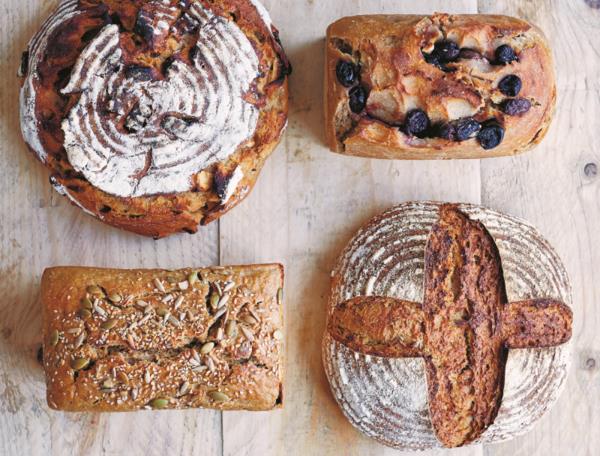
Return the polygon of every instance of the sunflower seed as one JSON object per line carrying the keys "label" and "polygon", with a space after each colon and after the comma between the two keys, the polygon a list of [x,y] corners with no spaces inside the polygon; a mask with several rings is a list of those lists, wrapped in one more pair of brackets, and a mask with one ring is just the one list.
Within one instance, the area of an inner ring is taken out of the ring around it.
{"label": "sunflower seed", "polygon": [[160,279],[156,278],[154,280],[154,284],[159,291],[163,293],[167,292],[166,291],[163,284]]}
{"label": "sunflower seed", "polygon": [[169,313],[168,309],[166,307],[162,306],[161,306],[156,309],[156,314],[159,316],[163,317]]}
{"label": "sunflower seed", "polygon": [[78,348],[82,346],[84,341],[85,341],[87,335],[84,330],[79,335],[75,341],[75,348]]}
{"label": "sunflower seed", "polygon": [[144,324],[153,317],[148,313],[143,318],[139,320],[138,325],[139,326],[143,325]]}
{"label": "sunflower seed", "polygon": [[213,342],[207,342],[202,346],[200,350],[200,354],[205,355],[209,353],[214,349],[215,345]]}
{"label": "sunflower seed", "polygon": [[78,314],[80,318],[84,320],[89,319],[92,315],[91,311],[90,310],[86,308],[81,308],[83,309],[80,309]]}
{"label": "sunflower seed", "polygon": [[279,330],[275,330],[273,334],[274,339],[278,340],[282,340],[283,338],[283,333]]}
{"label": "sunflower seed", "polygon": [[90,358],[76,358],[71,361],[71,367],[75,370],[80,370],[84,369],[88,366],[90,362]]}
{"label": "sunflower seed", "polygon": [[213,317],[215,321],[225,314],[227,312],[227,308],[226,307],[222,307],[217,311]]}
{"label": "sunflower seed", "polygon": [[106,389],[110,389],[115,388],[116,385],[113,379],[110,378],[105,380],[104,381],[102,384],[102,388]]}
{"label": "sunflower seed", "polygon": [[217,307],[218,308],[224,307],[227,303],[229,300],[230,296],[228,295],[223,295],[218,302]]}
{"label": "sunflower seed", "polygon": [[131,391],[131,397],[133,401],[137,400],[139,393],[139,389],[137,388],[133,388]]}
{"label": "sunflower seed", "polygon": [[55,329],[50,334],[49,342],[52,347],[56,346],[58,344],[60,336],[59,331]]}
{"label": "sunflower seed", "polygon": [[213,282],[212,284],[214,289],[216,290],[219,296],[222,296],[223,292],[222,293],[222,289],[218,282]]}
{"label": "sunflower seed", "polygon": [[184,300],[184,296],[179,296],[176,300],[173,306],[174,309],[176,310],[180,307]]}
{"label": "sunflower seed", "polygon": [[123,297],[119,294],[117,293],[113,293],[108,296],[108,299],[113,303],[117,304],[122,302],[123,301]]}
{"label": "sunflower seed", "polygon": [[181,386],[178,392],[178,396],[183,396],[187,394],[190,390],[190,385],[188,382],[184,382]]}
{"label": "sunflower seed", "polygon": [[279,288],[277,292],[277,301],[278,305],[282,305],[283,299],[283,289],[281,288]]}
{"label": "sunflower seed", "polygon": [[197,351],[196,350],[192,350],[192,356],[195,361],[199,364],[201,364],[201,360],[199,356]]}
{"label": "sunflower seed", "polygon": [[194,316],[191,310],[188,310],[186,311],[187,319],[191,321],[192,320],[194,319]]}
{"label": "sunflower seed", "polygon": [[93,309],[93,305],[91,300],[86,295],[81,301],[81,307],[84,309],[92,310]]}
{"label": "sunflower seed", "polygon": [[228,321],[225,328],[225,332],[227,336],[231,338],[235,338],[237,335],[237,323],[233,320],[229,320],[231,321]]}
{"label": "sunflower seed", "polygon": [[151,305],[147,305],[149,306],[145,307],[144,312],[145,315],[149,315],[152,312],[153,308]]}
{"label": "sunflower seed", "polygon": [[162,300],[163,303],[167,303],[171,302],[174,298],[172,294],[167,294]]}
{"label": "sunflower seed", "polygon": [[149,370],[146,370],[144,376],[144,380],[146,384],[150,384],[151,380],[151,375]]}
{"label": "sunflower seed", "polygon": [[216,338],[217,341],[221,341],[223,339],[224,335],[224,331],[222,327],[219,327],[217,331]]}
{"label": "sunflower seed", "polygon": [[228,282],[227,281],[223,290],[223,293],[226,293],[232,290],[235,286],[235,282],[231,281]]}
{"label": "sunflower seed", "polygon": [[181,312],[179,315],[179,319],[180,321],[184,321],[186,318],[186,314],[185,312]]}
{"label": "sunflower seed", "polygon": [[99,296],[103,297],[104,296],[104,292],[103,291],[99,286],[95,285],[92,285],[87,287],[87,291],[90,295],[95,296]]}
{"label": "sunflower seed", "polygon": [[70,328],[66,330],[67,333],[76,335],[80,333],[82,330],[82,328],[78,327],[74,328]]}
{"label": "sunflower seed", "polygon": [[189,287],[189,283],[187,280],[179,283],[178,284],[178,288],[182,291],[184,291],[188,289]]}
{"label": "sunflower seed", "polygon": [[169,320],[171,316],[170,312],[166,311],[168,312],[163,316],[162,324],[165,325],[166,325],[167,321]]}
{"label": "sunflower seed", "polygon": [[157,398],[152,400],[149,404],[151,408],[156,409],[163,409],[168,406],[169,402],[169,399],[165,398]]}
{"label": "sunflower seed", "polygon": [[136,345],[132,335],[130,334],[127,335],[127,340],[129,344],[132,349],[136,349]]}
{"label": "sunflower seed", "polygon": [[94,311],[103,317],[106,317],[107,315],[106,311],[101,307],[100,308],[99,302],[100,301],[96,300],[93,305],[94,307]]}
{"label": "sunflower seed", "polygon": [[206,364],[211,372],[215,372],[216,371],[216,367],[213,359],[209,356],[206,359]]}
{"label": "sunflower seed", "polygon": [[168,319],[170,323],[177,327],[181,327],[181,323],[180,322],[177,318],[172,315],[169,315],[169,319]]}
{"label": "sunflower seed", "polygon": [[243,326],[240,326],[240,328],[243,334],[246,338],[247,340],[251,342],[254,341],[254,336],[252,332],[247,328]]}
{"label": "sunflower seed", "polygon": [[207,368],[209,367],[200,365],[192,368],[192,371],[196,373],[204,372],[205,371],[209,369]]}
{"label": "sunflower seed", "polygon": [[100,325],[100,327],[104,330],[109,330],[113,328],[117,325],[118,321],[117,319],[112,318],[108,320],[107,320]]}
{"label": "sunflower seed", "polygon": [[224,393],[217,391],[212,391],[208,393],[208,394],[211,399],[216,402],[225,402],[229,401],[229,397]]}
{"label": "sunflower seed", "polygon": [[136,301],[136,303],[137,307],[145,308],[149,305],[146,301],[140,300]]}

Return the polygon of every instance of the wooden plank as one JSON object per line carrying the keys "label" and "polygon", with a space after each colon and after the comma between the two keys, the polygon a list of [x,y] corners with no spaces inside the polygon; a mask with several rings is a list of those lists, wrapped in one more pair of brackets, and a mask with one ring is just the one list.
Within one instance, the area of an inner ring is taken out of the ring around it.
{"label": "wooden plank", "polygon": [[2,2],[0,24],[0,161],[0,275],[0,309],[3,315],[0,325],[0,454],[56,455],[71,454],[138,454],[143,455],[186,454],[221,454],[221,413],[212,411],[154,412],[131,414],[66,414],[50,411],[45,404],[45,388],[42,369],[35,359],[40,340],[39,283],[43,267],[73,264],[124,267],[160,267],[173,268],[191,265],[208,265],[218,263],[218,225],[208,227],[195,236],[184,235],[157,242],[113,229],[85,215],[50,189],[47,172],[27,150],[21,139],[18,120],[18,83],[16,71],[28,40],[55,6],[57,1],[27,1],[8,0]]}
{"label": "wooden plank", "polygon": [[482,162],[482,202],[489,206],[527,219],[537,226],[555,247],[565,263],[572,279],[575,317],[572,370],[565,391],[553,410],[540,421],[533,431],[508,443],[491,447],[485,452],[491,456],[511,454],[537,455],[558,454],[598,454],[600,447],[600,435],[592,430],[600,429],[600,408],[595,398],[600,397],[600,316],[597,305],[599,294],[597,271],[594,266],[599,264],[600,220],[598,193],[600,183],[597,172],[600,158],[596,137],[600,128],[600,62],[596,38],[600,32],[600,3],[592,0],[563,1],[527,0],[481,0],[479,6],[481,11],[514,15],[526,18],[541,27],[551,41],[556,61],[559,92],[556,118],[547,138],[536,150],[523,156]]}
{"label": "wooden plank", "polygon": [[[292,104],[289,128],[282,144],[268,163],[249,199],[220,221],[221,263],[280,261],[286,265],[285,307],[287,370],[285,409],[281,411],[257,415],[227,413],[223,415],[224,455],[341,454],[381,455],[394,452],[360,435],[342,415],[330,392],[322,367],[320,343],[324,328],[330,271],[341,249],[359,227],[378,212],[402,201],[413,199],[431,199],[476,202],[480,200],[479,161],[433,162],[394,162],[345,157],[331,153],[325,148],[322,127],[322,75],[325,31],[328,24],[345,15],[376,13],[430,13],[435,11],[476,12],[476,1],[400,1],[286,2],[272,0],[264,2],[281,32],[281,37],[294,67],[291,83]],[[456,453],[465,455],[481,454],[482,448],[473,447]]]}

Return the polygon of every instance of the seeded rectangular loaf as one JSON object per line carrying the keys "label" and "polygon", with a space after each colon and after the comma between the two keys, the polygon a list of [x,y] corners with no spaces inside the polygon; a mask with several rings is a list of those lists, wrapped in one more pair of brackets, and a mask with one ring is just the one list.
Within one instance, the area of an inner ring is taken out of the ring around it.
{"label": "seeded rectangular loaf", "polygon": [[541,141],[549,126],[554,110],[556,91],[551,51],[542,32],[536,27],[520,19],[494,15],[451,15],[437,13],[431,16],[405,15],[380,15],[345,17],[330,25],[327,31],[325,81],[325,123],[327,142],[332,151],[348,155],[393,159],[424,159],[479,158],[516,154],[529,149]]}
{"label": "seeded rectangular loaf", "polygon": [[203,269],[163,270],[126,270],[65,267],[46,269],[42,279],[43,330],[43,356],[49,407],[66,411],[130,411],[142,409],[177,409],[203,407],[225,410],[269,410],[282,406],[283,362],[283,333],[282,304],[283,266],[274,264]]}

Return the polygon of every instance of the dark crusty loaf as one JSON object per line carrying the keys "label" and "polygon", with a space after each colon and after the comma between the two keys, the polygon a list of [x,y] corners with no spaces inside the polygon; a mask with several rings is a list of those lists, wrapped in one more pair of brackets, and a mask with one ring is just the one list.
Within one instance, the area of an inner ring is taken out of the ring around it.
{"label": "dark crusty loaf", "polygon": [[424,293],[423,305],[390,297],[362,296],[352,298],[335,306],[328,320],[328,333],[336,341],[357,352],[384,357],[423,357],[426,365],[430,418],[437,437],[444,446],[455,447],[474,441],[494,422],[502,401],[506,362],[509,348],[551,347],[564,343],[571,338],[572,311],[563,303],[553,299],[532,299],[521,302],[507,303],[501,259],[494,240],[482,223],[471,220],[454,205],[441,205],[438,220],[431,229],[425,250]]}
{"label": "dark crusty loaf", "polygon": [[129,411],[147,408],[155,409],[204,407],[220,409],[268,410],[282,405],[283,361],[282,303],[283,269],[281,265],[256,265],[207,269],[161,270],[120,270],[71,267],[46,269],[42,281],[44,356],[48,404],[54,409],[68,411]]}
{"label": "dark crusty loaf", "polygon": [[22,73],[25,77],[21,94],[21,125],[25,141],[51,172],[51,182],[58,191],[87,212],[109,224],[141,234],[158,238],[177,232],[196,232],[198,225],[212,222],[243,200],[253,186],[265,161],[278,143],[287,121],[289,65],[275,29],[262,5],[256,0],[123,0],[64,0],[31,42],[23,59]]}
{"label": "dark crusty loaf", "polygon": [[401,15],[381,15],[346,17],[330,25],[327,32],[325,82],[325,123],[329,148],[340,153],[378,158],[409,159],[471,158],[509,155],[525,151],[541,141],[547,130],[553,114],[556,92],[551,52],[541,31],[525,21],[511,17],[486,15],[451,15],[438,13],[431,16]]}

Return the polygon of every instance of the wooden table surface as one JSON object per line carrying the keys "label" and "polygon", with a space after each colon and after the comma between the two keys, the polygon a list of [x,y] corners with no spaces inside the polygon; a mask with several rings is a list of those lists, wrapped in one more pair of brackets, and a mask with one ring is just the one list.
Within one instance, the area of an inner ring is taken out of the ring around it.
{"label": "wooden table surface", "polygon": [[[88,217],[50,189],[47,171],[29,153],[21,140],[18,117],[18,83],[16,71],[29,38],[56,5],[56,0],[1,0],[0,11],[0,454],[5,455],[172,455],[369,455],[400,454],[360,435],[344,418],[330,394],[321,364],[320,343],[324,327],[329,274],[339,252],[356,230],[372,216],[399,202],[418,198],[479,203],[529,220],[546,236],[563,258],[573,283],[575,320],[572,368],[566,389],[558,403],[529,434],[508,443],[423,454],[490,455],[600,455],[600,304],[600,248],[600,173],[600,0],[265,0],[294,67],[289,128],[281,144],[265,168],[253,193],[242,205],[196,235],[179,235],[159,242],[118,231]],[[35,357],[41,340],[39,281],[44,267],[69,264],[122,267],[176,267],[278,261],[286,265],[286,296],[285,301],[287,370],[285,410],[268,413],[223,413],[203,410],[125,414],[65,414],[50,411],[46,406],[43,372]],[[557,115],[548,136],[536,150],[515,158],[437,162],[380,161],[339,156],[328,152],[323,143],[322,114],[322,71],[325,26],[341,16],[363,13],[430,13],[434,11],[462,13],[505,13],[533,21],[547,33],[555,52],[559,91]]]}

